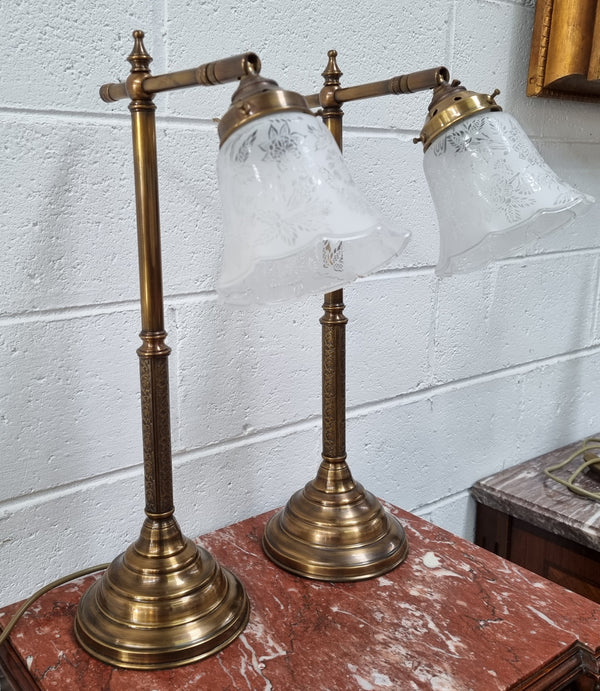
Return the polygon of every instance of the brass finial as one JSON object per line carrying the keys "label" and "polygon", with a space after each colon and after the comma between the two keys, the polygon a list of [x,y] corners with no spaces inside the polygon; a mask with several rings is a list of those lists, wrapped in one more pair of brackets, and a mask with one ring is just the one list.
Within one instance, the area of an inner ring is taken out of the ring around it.
{"label": "brass finial", "polygon": [[132,66],[131,72],[149,72],[149,66],[152,58],[146,50],[143,42],[144,32],[140,30],[133,30],[134,45],[132,51],[127,59]]}
{"label": "brass finial", "polygon": [[343,74],[337,64],[336,57],[337,59],[337,50],[328,50],[328,64],[322,74],[325,80],[324,86],[338,86],[340,78]]}

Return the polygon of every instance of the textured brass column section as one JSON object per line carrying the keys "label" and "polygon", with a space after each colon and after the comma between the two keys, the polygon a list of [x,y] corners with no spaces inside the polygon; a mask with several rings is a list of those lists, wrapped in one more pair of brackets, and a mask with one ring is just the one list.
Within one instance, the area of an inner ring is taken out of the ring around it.
{"label": "textured brass column section", "polygon": [[341,459],[346,457],[346,419],[345,408],[346,384],[345,369],[346,335],[345,327],[348,321],[344,314],[343,290],[339,290],[325,294],[323,307],[324,313],[320,320],[322,327],[322,404],[323,426],[323,457],[329,459]]}
{"label": "textured brass column section", "polygon": [[[234,575],[220,566],[208,552],[183,535],[174,517],[172,474],[168,362],[169,348],[165,342],[158,194],[158,182],[155,125],[155,105],[143,86],[149,75],[150,58],[143,45],[143,32],[135,31],[133,50],[128,59],[133,67],[125,87],[131,103],[140,281],[142,344],[139,348],[146,514],[139,538],[111,563],[104,575],[84,594],[76,613],[75,632],[81,645],[94,657],[119,667],[146,669],[168,668],[199,660],[220,650],[239,635],[249,619],[249,604],[245,591]],[[104,98],[110,91],[108,84],[100,90]]]}
{"label": "textured brass column section", "polygon": [[[407,556],[408,544],[404,531],[397,519],[384,510],[378,499],[354,480],[346,461],[345,346],[345,328],[348,321],[344,314],[343,291],[339,290],[324,295],[324,313],[320,320],[322,327],[322,385],[323,447],[322,460],[316,478],[292,496],[284,509],[270,519],[263,534],[263,549],[269,558],[284,569],[304,577],[333,581],[352,581],[370,578],[383,574],[400,564]],[[321,116],[342,149],[342,110],[334,95],[340,88],[341,72],[336,62],[337,51],[329,51],[327,67],[323,73],[324,86],[320,94]]]}

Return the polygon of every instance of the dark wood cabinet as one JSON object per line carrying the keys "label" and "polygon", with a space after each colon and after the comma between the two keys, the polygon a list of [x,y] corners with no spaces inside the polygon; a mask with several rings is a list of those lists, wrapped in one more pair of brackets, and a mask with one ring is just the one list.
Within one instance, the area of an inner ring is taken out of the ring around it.
{"label": "dark wood cabinet", "polygon": [[600,553],[596,551],[500,511],[478,503],[476,526],[476,544],[503,557],[576,593],[600,603]]}
{"label": "dark wood cabinet", "polygon": [[[578,442],[499,472],[476,483],[471,490],[477,503],[475,543],[480,546],[593,601],[600,603],[600,502],[580,496],[545,475],[544,469],[559,463],[580,448],[582,443]],[[579,480],[580,484],[591,491],[598,491],[598,481],[593,476],[583,476]],[[573,459],[573,467],[568,466],[560,471],[566,478],[576,469],[580,461]]]}

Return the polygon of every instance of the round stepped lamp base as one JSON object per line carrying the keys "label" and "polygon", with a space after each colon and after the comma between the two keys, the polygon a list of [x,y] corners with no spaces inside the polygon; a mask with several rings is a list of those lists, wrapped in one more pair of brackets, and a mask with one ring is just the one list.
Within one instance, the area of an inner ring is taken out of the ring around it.
{"label": "round stepped lamp base", "polygon": [[249,616],[249,603],[243,587],[234,575],[219,565],[208,552],[183,535],[173,517],[162,519],[146,518],[139,539],[114,560],[100,579],[84,594],[76,613],[75,634],[82,647],[94,657],[117,667],[140,669],[156,669],[176,667],[196,661],[220,651],[243,631]]}
{"label": "round stepped lamp base", "polygon": [[404,530],[397,519],[384,510],[378,499],[353,480],[346,463],[325,461],[321,465],[317,478],[293,495],[285,507],[268,521],[263,537],[263,548],[267,556],[280,567],[295,574],[312,579],[332,581],[353,581],[371,578],[384,574],[404,561],[408,553],[408,544]]}

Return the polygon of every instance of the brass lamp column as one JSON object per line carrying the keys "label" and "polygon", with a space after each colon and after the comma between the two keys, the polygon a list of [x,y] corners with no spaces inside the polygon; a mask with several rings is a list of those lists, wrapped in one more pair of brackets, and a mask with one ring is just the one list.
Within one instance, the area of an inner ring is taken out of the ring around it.
{"label": "brass lamp column", "polygon": [[159,219],[154,92],[196,84],[212,84],[239,78],[260,62],[251,54],[209,64],[193,70],[156,77],[150,77],[149,66],[151,58],[144,48],[142,31],[135,31],[133,51],[128,59],[133,67],[126,83],[105,85],[100,92],[105,102],[129,97],[132,119],[141,302],[142,345],[139,349],[145,481],[146,515],[139,539],[113,561],[103,576],[84,595],[77,610],[75,632],[80,644],[94,657],[120,667],[151,669],[173,667],[201,659],[220,650],[241,633],[249,618],[249,603],[242,585],[205,550],[183,535],[174,517],[172,478],[168,368],[167,362],[170,349],[165,343]]}
{"label": "brass lamp column", "polygon": [[[408,543],[403,529],[397,519],[384,510],[378,499],[354,480],[346,461],[345,430],[345,328],[348,319],[344,316],[343,290],[325,294],[322,318],[322,385],[323,447],[322,460],[316,478],[292,496],[284,509],[270,519],[263,534],[263,549],[269,558],[284,569],[304,577],[333,581],[353,581],[375,577],[392,569],[404,561],[408,553]],[[319,95],[306,97],[311,107],[321,106],[320,115],[342,149],[342,102],[389,94],[408,93],[437,86],[449,78],[444,67],[345,89],[340,86],[341,72],[336,62],[337,51],[329,51],[327,67],[323,73],[324,86]]]}

